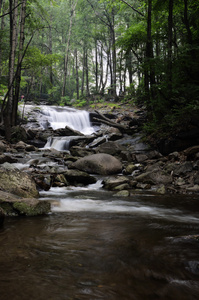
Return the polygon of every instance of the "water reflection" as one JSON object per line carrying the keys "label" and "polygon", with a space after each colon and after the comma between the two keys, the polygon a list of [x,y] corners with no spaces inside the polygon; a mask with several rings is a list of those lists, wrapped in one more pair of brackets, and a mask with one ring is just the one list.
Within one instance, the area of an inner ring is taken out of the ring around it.
{"label": "water reflection", "polygon": [[[44,217],[7,219],[4,228],[0,233],[1,254],[0,259],[1,268],[0,277],[0,299],[40,300],[47,299],[57,300],[64,299],[134,299],[138,300],[153,299],[198,299],[199,288],[198,275],[199,255],[198,257],[199,243],[197,236],[199,232],[199,225],[197,211],[197,198],[181,197],[165,197],[157,198],[150,195],[146,196],[138,195],[124,201],[113,197],[108,193],[95,193],[84,189],[80,191],[72,190],[68,192],[61,190],[57,197],[48,194],[42,197],[51,197],[58,201],[52,214]],[[65,211],[60,211],[63,205],[58,206],[59,198],[64,203]]]}

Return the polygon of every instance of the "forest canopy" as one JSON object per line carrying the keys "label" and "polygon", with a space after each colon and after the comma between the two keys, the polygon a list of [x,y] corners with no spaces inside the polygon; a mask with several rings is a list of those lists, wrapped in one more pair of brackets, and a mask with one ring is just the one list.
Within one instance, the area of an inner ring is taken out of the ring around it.
{"label": "forest canopy", "polygon": [[5,125],[7,138],[9,139],[11,127],[17,124],[17,115],[18,103],[22,99],[38,102],[43,101],[53,104],[64,105],[70,105],[71,101],[80,106],[95,100],[111,99],[113,101],[124,101],[131,100],[138,104],[144,104],[148,112],[150,122],[148,126],[148,131],[160,122],[165,122],[170,127],[176,125],[178,120],[198,110],[199,106],[199,0],[130,0],[126,1],[98,0],[0,0],[0,86],[1,122]]}

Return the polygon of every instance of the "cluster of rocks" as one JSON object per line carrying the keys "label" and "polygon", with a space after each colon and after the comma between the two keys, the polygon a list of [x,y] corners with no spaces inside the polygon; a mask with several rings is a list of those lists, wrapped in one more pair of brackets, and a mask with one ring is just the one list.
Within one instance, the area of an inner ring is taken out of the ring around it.
{"label": "cluster of rocks", "polygon": [[[109,126],[105,126],[97,133],[91,136],[82,136],[77,132],[73,132],[73,135],[77,136],[69,151],[58,151],[54,149],[40,149],[35,146],[28,143],[26,138],[26,142],[22,141],[12,145],[7,143],[2,139],[0,142],[0,216],[7,215],[34,215],[46,213],[50,212],[50,204],[46,201],[38,201],[39,190],[48,190],[52,187],[75,186],[83,186],[96,183],[96,174],[103,178],[103,188],[114,192],[115,196],[129,196],[133,193],[138,192],[148,191],[161,194],[170,193],[199,193],[199,146],[193,146],[179,152],[176,151],[163,156],[159,151],[151,148],[148,144],[143,142],[138,120],[134,122],[130,117],[131,130],[132,134],[122,132],[117,128]],[[63,136],[69,128],[56,131],[57,136]],[[24,165],[23,170],[16,169],[15,164],[20,162]],[[45,131],[45,138],[46,140],[49,134],[55,133],[51,131]],[[37,132],[37,138],[44,135],[44,133]]]}

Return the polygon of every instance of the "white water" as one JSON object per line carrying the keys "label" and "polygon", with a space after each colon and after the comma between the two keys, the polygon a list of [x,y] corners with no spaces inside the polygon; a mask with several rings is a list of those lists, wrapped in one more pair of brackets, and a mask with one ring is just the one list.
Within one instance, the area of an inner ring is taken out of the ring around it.
{"label": "white water", "polygon": [[[75,187],[51,188],[50,191],[42,191],[40,200],[51,200],[53,204],[52,205],[52,211],[57,212],[87,212],[116,214],[122,214],[149,218],[156,219],[163,219],[176,222],[189,223],[199,223],[199,218],[198,214],[194,215],[182,210],[174,208],[167,208],[163,206],[157,205],[152,205],[146,203],[141,200],[139,195],[133,195],[130,200],[123,200],[113,196],[111,193],[102,192],[102,190],[100,194],[101,181],[97,181],[97,183],[82,188],[80,187]],[[145,198],[152,197],[152,195],[145,195]]]}
{"label": "white water", "polygon": [[[64,108],[52,107],[47,106],[42,108],[43,113],[48,117],[48,122],[50,127],[51,127],[55,130],[61,128],[65,128],[66,126],[72,129],[84,134],[85,135],[89,135],[93,133],[95,131],[90,122],[89,113],[86,111],[79,111],[71,108],[67,108],[63,107]],[[67,136],[65,137],[52,137],[48,138],[45,148],[53,148],[59,151],[69,150],[70,141],[73,139],[76,139],[80,137],[72,136]]]}
{"label": "white water", "polygon": [[46,107],[42,109],[44,114],[48,117],[48,121],[51,127],[55,130],[60,128],[64,128],[67,126],[82,133],[86,135],[92,134],[94,132],[94,128],[91,125],[89,117],[89,113],[86,111],[77,110],[70,108],[62,108],[52,107],[46,106]]}

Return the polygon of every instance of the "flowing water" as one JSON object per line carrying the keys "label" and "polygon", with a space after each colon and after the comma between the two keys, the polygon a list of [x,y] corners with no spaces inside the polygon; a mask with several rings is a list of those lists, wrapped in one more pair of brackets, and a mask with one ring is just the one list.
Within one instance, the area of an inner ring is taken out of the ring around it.
{"label": "flowing water", "polygon": [[48,198],[52,203],[52,213],[46,216],[35,217],[7,218],[4,225],[0,230],[0,299],[25,300],[85,300],[105,299],[110,300],[153,300],[157,299],[166,300],[187,300],[198,299],[199,295],[199,217],[198,206],[199,196],[171,195],[135,194],[128,198],[119,198],[101,188],[101,178],[98,178],[97,183],[83,188],[78,187],[52,188],[47,192],[41,192],[41,201]]}
{"label": "flowing water", "polygon": [[155,299],[179,299],[183,300],[198,299],[199,291],[199,240],[197,236],[199,230],[198,197],[180,196],[166,196],[142,195],[136,194],[124,200],[114,197],[112,193],[101,190],[99,180],[96,184],[83,188],[55,188],[41,194],[41,200],[49,198],[52,202],[52,213],[48,216],[29,218],[14,218],[6,219],[5,225],[0,232],[0,246],[1,250],[0,263],[1,267],[0,278],[0,299],[24,300],[28,299],[39,300],[50,299],[54,300],[69,299],[111,299],[115,300],[128,299],[142,300]]}

